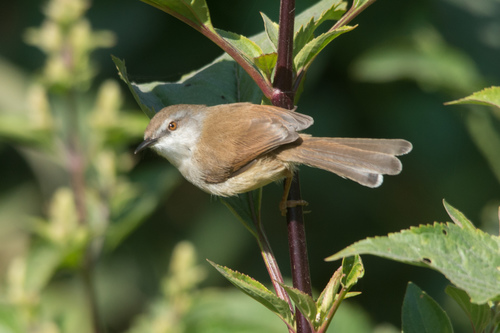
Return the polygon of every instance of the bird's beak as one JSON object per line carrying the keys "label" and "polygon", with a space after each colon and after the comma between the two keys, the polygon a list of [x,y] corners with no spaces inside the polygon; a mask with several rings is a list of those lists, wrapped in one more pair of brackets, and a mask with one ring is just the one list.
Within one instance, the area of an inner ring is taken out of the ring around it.
{"label": "bird's beak", "polygon": [[138,146],[134,152],[134,154],[136,154],[141,151],[153,145],[157,142],[157,139],[146,139]]}

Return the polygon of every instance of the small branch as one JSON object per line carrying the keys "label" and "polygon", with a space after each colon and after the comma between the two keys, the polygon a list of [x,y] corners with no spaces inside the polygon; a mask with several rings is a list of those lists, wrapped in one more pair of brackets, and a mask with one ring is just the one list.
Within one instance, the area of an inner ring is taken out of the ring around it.
{"label": "small branch", "polygon": [[251,212],[252,214],[252,219],[256,228],[256,234],[255,234],[262,256],[271,279],[271,281],[278,297],[286,301],[289,305],[292,312],[293,310],[293,306],[290,298],[280,283],[284,284],[283,278],[277,262],[266,235],[261,222],[260,211],[257,213],[255,212],[253,199],[251,191],[247,195]]}
{"label": "small branch", "polygon": [[267,81],[248,59],[247,59],[236,49],[219,35],[217,33],[212,25],[206,25],[199,22],[195,22],[185,17],[174,10],[169,9],[168,6],[163,6],[153,1],[143,1],[161,10],[185,23],[208,38],[234,59],[249,75],[251,77],[261,90],[266,98],[271,99],[274,91]]}
{"label": "small branch", "polygon": [[237,50],[230,44],[217,34],[207,28],[203,28],[198,30],[204,35],[211,40],[230,56],[245,70],[258,86],[261,90],[266,98],[272,99],[273,95],[273,90],[267,81],[255,67]]}

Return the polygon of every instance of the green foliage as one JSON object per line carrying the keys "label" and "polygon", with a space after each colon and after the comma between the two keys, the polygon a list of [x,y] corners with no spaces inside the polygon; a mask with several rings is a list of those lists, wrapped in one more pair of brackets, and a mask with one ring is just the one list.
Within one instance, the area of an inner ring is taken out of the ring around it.
{"label": "green foliage", "polygon": [[406,292],[403,304],[402,313],[402,331],[406,333],[437,332],[448,333],[452,333],[453,329],[449,318],[440,306],[428,295],[413,283],[409,283]]}
{"label": "green foliage", "polygon": [[[295,288],[288,286],[282,282],[280,284],[290,297],[297,309],[304,315],[315,332],[325,332],[330,324],[334,314],[338,309],[343,299],[357,295],[359,293],[349,293],[350,288],[364,275],[364,269],[359,255],[343,259],[343,266],[336,271],[327,285],[316,301],[309,295]],[[284,300],[278,297],[259,282],[248,276],[230,269],[226,267],[210,262],[221,274],[240,290],[276,314],[290,329],[294,331],[294,314],[291,312],[289,304]]]}
{"label": "green foliage", "polygon": [[[32,327],[40,327],[40,332],[73,332],[78,326],[81,332],[90,331],[92,321],[97,323],[101,319],[88,317],[87,301],[81,301],[82,306],[69,307],[58,304],[59,296],[52,295],[50,291],[56,283],[59,272],[64,271],[71,280],[90,275],[91,267],[103,250],[113,250],[156,209],[160,196],[174,187],[176,176],[168,173],[151,181],[144,177],[134,182],[127,177],[135,164],[127,145],[140,139],[147,121],[141,116],[122,111],[122,97],[117,81],[105,80],[93,93],[90,89],[97,69],[89,57],[98,48],[112,46],[115,36],[109,31],[94,31],[84,15],[89,6],[87,1],[52,0],[44,7],[45,19],[40,28],[29,28],[25,36],[26,42],[39,48],[46,55],[46,62],[39,76],[23,87],[27,93],[26,103],[21,105],[22,112],[11,112],[3,110],[0,114],[0,137],[12,141],[31,166],[41,188],[46,209],[42,215],[25,216],[25,227],[31,236],[31,241],[27,241],[24,250],[8,264],[5,286],[0,293],[3,305],[0,311],[0,327],[5,327],[5,332],[34,332]],[[79,287],[91,298],[95,291],[89,283]],[[150,187],[147,195],[139,195],[144,187]],[[13,312],[15,320],[8,319]]]}
{"label": "green foliage", "polygon": [[[446,105],[470,105],[467,120],[467,125],[469,132],[477,145],[487,160],[498,181],[500,182],[500,157],[498,153],[500,149],[500,133],[498,129],[500,114],[500,87],[486,88],[467,97],[461,99],[446,103]],[[478,107],[473,105],[490,106],[491,112],[486,112],[484,107]]]}
{"label": "green foliage", "polygon": [[[184,76],[176,83],[156,82],[138,84],[130,81],[123,61],[113,57],[121,77],[127,84],[141,109],[150,117],[165,106],[184,103],[213,105],[245,101],[260,104],[263,97],[270,99],[272,95],[272,76],[276,65],[277,33],[279,26],[263,14],[265,31],[250,38],[231,32],[221,30],[212,27],[208,10],[204,1],[151,1],[144,1],[168,13],[195,28],[224,50],[226,54],[199,70]],[[297,16],[295,22],[296,31],[295,36],[294,61],[297,80],[294,84],[298,93],[297,102],[303,82],[302,79],[316,57],[329,43],[342,34],[353,29],[352,27],[339,27],[315,37],[314,33],[321,24],[329,20],[338,20],[345,11],[345,3],[337,0],[323,0]]]}
{"label": "green foliage", "polygon": [[[107,80],[98,87],[93,83],[98,69],[90,59],[97,49],[111,46],[116,38],[108,31],[94,31],[84,15],[90,4],[86,1],[52,0],[43,7],[46,19],[40,28],[29,28],[24,37],[26,42],[39,48],[47,59],[37,77],[28,77],[10,64],[0,60],[1,71],[4,75],[1,97],[12,95],[10,104],[0,112],[0,138],[9,141],[30,166],[37,182],[36,188],[19,188],[0,198],[1,218],[12,211],[25,239],[8,266],[0,292],[0,332],[88,332],[92,331],[87,297],[93,293],[91,285],[82,289],[78,275],[85,276],[102,253],[112,253],[157,208],[160,201],[176,187],[179,177],[174,170],[150,168],[131,172],[136,163],[128,146],[140,139],[147,120],[140,114],[123,111],[121,90],[115,80]],[[183,103],[216,104],[246,101],[260,103],[271,94],[277,56],[278,25],[262,13],[265,31],[250,38],[213,27],[206,1],[144,0],[188,24],[208,37],[228,53],[202,68],[184,76],[177,82],[131,83],[123,61],[112,57],[120,73],[142,110],[150,117],[166,105]],[[448,286],[447,292],[465,312],[476,332],[499,330],[498,237],[487,234],[478,229],[459,211],[445,202],[445,208],[455,224],[445,223],[417,227],[384,237],[360,241],[341,254],[370,253],[439,270],[463,290]],[[174,251],[168,271],[161,283],[160,293],[144,314],[134,320],[129,332],[280,332],[284,328],[270,311],[230,291],[199,287],[207,273],[196,263],[193,245],[181,242]],[[411,38],[378,46],[360,57],[353,67],[353,73],[361,80],[376,82],[413,79],[426,89],[445,90],[454,94],[472,91],[485,84],[477,68],[466,55],[448,46],[433,29],[414,31]],[[294,316],[286,297],[280,294],[278,286],[284,289],[317,332],[324,332],[336,313],[330,329],[336,332],[375,332],[366,314],[348,305],[338,308],[342,300],[359,293],[349,291],[364,273],[361,259],[356,255],[347,257],[316,300],[272,277],[276,294],[246,275],[215,264],[216,268],[239,288],[268,307],[292,329]],[[374,1],[356,0],[346,14],[346,3],[335,0],[322,0],[296,16],[294,40],[295,89],[299,98],[306,74],[317,55],[335,38],[354,28],[344,25]],[[449,104],[476,104],[490,106],[491,113],[482,108],[466,110],[467,128],[500,181],[498,118],[499,87],[491,87]],[[410,283],[403,306],[403,328],[404,332],[451,331],[449,321],[438,305],[415,285]],[[267,266],[275,266],[274,256],[267,246],[260,219],[262,191],[222,201],[257,239]],[[44,208],[42,212],[22,204],[38,191]],[[123,295],[134,292],[136,286],[121,287],[119,278],[113,277],[112,285]],[[330,29],[318,34],[319,27],[330,20],[337,21]],[[378,327],[376,332],[394,332],[395,328]],[[23,82],[22,89],[15,90],[18,81]]]}
{"label": "green foliage", "polygon": [[254,103],[258,103],[262,97],[262,94],[249,77],[235,62],[220,58],[211,64],[193,73],[187,74],[176,83],[156,82],[137,84],[129,81],[124,62],[113,56],[113,60],[117,66],[121,77],[127,84],[132,92],[134,97],[141,108],[150,118],[165,106],[183,103],[213,105],[243,101],[249,101]]}
{"label": "green foliage", "polygon": [[[469,319],[474,330],[474,332],[485,332],[488,325],[492,324],[492,310],[488,304],[481,304],[481,305],[472,303],[468,294],[464,291],[449,284],[446,289],[446,293],[454,299],[461,308],[466,314]],[[488,331],[493,331],[492,329]],[[496,324],[498,325],[498,321]]]}
{"label": "green foliage", "polygon": [[383,237],[368,238],[358,242],[331,256],[326,260],[335,260],[345,256],[357,254],[371,254],[419,266],[432,268],[442,273],[459,288],[463,289],[470,295],[472,302],[479,304],[492,300],[497,300],[500,296],[500,254],[498,250],[500,246],[500,238],[486,233],[478,229],[472,228],[472,223],[447,203],[446,205],[454,221],[461,221],[461,225],[446,223],[439,223],[412,228]]}
{"label": "green foliage", "polygon": [[211,21],[207,5],[205,0],[193,0],[189,1],[183,0],[142,0],[142,1],[160,9],[184,22],[199,31],[205,29],[214,31]]}
{"label": "green foliage", "polygon": [[291,313],[288,303],[278,297],[259,282],[248,276],[228,268],[209,261],[211,265],[215,267],[221,274],[240,290],[260,303],[277,315],[282,320],[283,320],[288,327],[292,328],[294,327],[293,316]]}
{"label": "green foliage", "polygon": [[481,105],[492,106],[500,109],[500,87],[489,87],[491,88],[486,88],[478,92],[476,92],[469,96],[458,100],[446,103],[447,105],[466,104],[476,104]]}

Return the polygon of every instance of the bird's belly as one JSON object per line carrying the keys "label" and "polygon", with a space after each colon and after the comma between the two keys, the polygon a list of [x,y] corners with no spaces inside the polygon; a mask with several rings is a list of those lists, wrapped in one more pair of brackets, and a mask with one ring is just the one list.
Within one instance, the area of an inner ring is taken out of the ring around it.
{"label": "bird's belly", "polygon": [[272,182],[279,180],[288,176],[291,176],[293,168],[292,164],[282,162],[274,158],[265,158],[265,157],[257,160],[253,165],[243,172],[235,176],[229,178],[223,182],[219,183],[204,183],[202,189],[205,191],[212,194],[220,196],[232,196],[240,193],[244,193],[264,186]]}

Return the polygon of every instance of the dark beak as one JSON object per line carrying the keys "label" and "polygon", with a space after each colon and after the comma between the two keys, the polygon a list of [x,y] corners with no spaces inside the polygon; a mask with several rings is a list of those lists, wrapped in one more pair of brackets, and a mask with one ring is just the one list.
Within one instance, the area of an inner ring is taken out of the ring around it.
{"label": "dark beak", "polygon": [[146,139],[138,146],[134,152],[134,154],[136,154],[141,151],[149,147],[157,142],[157,139]]}

